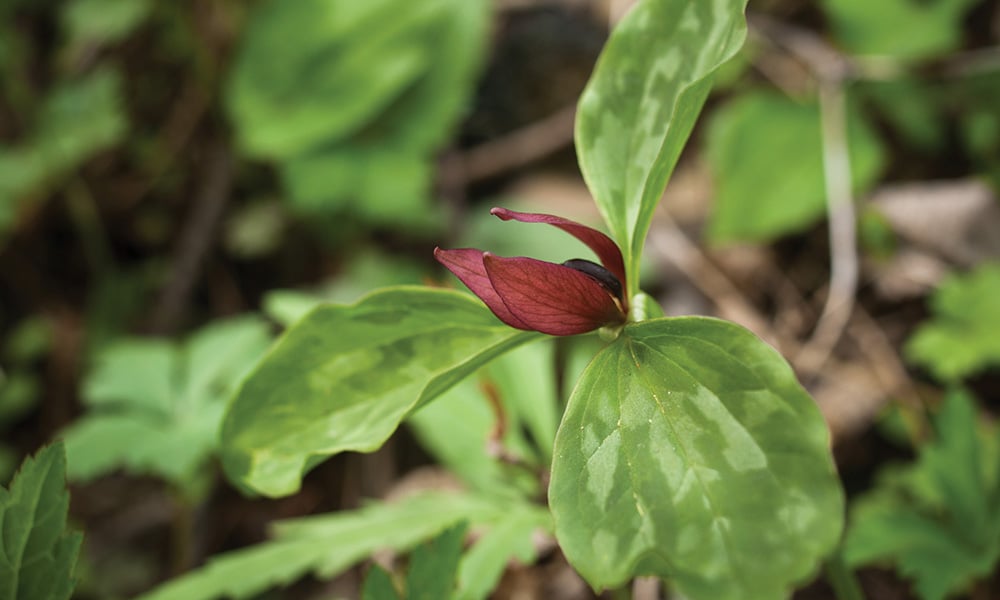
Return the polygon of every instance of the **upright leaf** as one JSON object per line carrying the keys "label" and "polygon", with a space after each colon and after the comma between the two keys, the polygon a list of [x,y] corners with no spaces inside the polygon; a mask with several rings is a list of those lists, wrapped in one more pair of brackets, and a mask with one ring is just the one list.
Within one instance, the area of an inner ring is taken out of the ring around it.
{"label": "upright leaf", "polygon": [[619,338],[595,357],[574,390],[557,436],[549,497],[559,541],[569,560],[595,588],[620,585],[634,575],[651,574],[671,579],[687,598],[785,598],[790,585],[812,574],[820,558],[834,547],[841,532],[843,499],[832,461],[827,428],[812,399],[802,389],[781,356],[741,326],[709,318],[690,317],[652,320],[628,326]]}
{"label": "upright leaf", "polygon": [[271,352],[243,384],[222,424],[223,463],[230,478],[270,497],[292,493],[298,488],[301,474],[324,457],[341,451],[372,451],[381,445],[412,410],[431,400],[489,360],[538,334],[514,331],[494,318],[481,303],[466,295],[451,291],[403,286],[377,292],[350,306],[321,305],[285,332]]}
{"label": "upright leaf", "polygon": [[632,295],[638,290],[638,266],[644,240],[655,208],[710,89],[712,72],[739,50],[747,33],[743,12],[748,0],[641,0],[616,27],[579,102],[576,127],[576,144],[580,165],[586,181],[614,237],[625,253],[627,276]]}
{"label": "upright leaf", "polygon": [[43,449],[33,458],[27,458],[8,489],[0,488],[0,599],[38,599],[57,600],[70,598],[75,583],[72,576],[82,538],[81,533],[68,533],[65,526],[70,496],[65,487],[65,452],[61,441]]}

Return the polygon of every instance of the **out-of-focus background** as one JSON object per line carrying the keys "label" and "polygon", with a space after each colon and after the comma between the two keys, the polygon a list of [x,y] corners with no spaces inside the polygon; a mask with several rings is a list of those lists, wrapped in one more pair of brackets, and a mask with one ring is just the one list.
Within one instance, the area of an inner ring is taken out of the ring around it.
{"label": "out-of-focus background", "polygon": [[[411,431],[403,430],[376,454],[337,456],[310,473],[300,494],[279,500],[247,499],[223,480],[213,456],[214,434],[227,397],[242,374],[285,323],[318,299],[351,303],[369,290],[400,283],[459,286],[432,258],[432,248],[467,246],[560,261],[579,255],[579,246],[561,233],[504,225],[488,214],[492,205],[554,213],[599,226],[601,220],[577,169],[573,143],[574,108],[610,29],[631,4],[623,0],[185,0],[0,0],[0,482],[6,483],[23,457],[56,437],[67,438],[73,526],[85,532],[77,598],[129,598],[218,554],[260,542],[274,519],[358,508],[364,499],[390,496],[422,474],[419,486],[453,485]],[[722,69],[649,232],[642,286],[672,314],[715,314],[744,324],[788,357],[830,424],[840,473],[851,501],[879,490],[892,464],[915,465],[935,438],[934,410],[946,392],[966,396],[987,433],[981,455],[985,496],[999,503],[1000,444],[993,424],[1000,400],[1000,4],[991,0],[751,0],[746,48]],[[497,585],[496,597],[593,598],[548,539],[539,542],[533,563],[509,565]],[[870,598],[917,598],[904,550],[860,570]],[[268,598],[356,597],[363,566],[328,579],[306,575]],[[1000,576],[995,568],[957,581],[954,592],[976,598],[1000,598]],[[233,351],[225,377],[201,382],[195,358]],[[798,592],[800,598],[831,597],[820,579]],[[963,546],[943,528],[941,553]],[[916,504],[946,512],[933,493]]]}

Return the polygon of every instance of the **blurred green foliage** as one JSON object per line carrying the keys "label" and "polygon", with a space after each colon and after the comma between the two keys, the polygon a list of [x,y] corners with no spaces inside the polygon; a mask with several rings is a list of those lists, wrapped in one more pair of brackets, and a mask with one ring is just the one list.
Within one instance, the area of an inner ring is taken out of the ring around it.
{"label": "blurred green foliage", "polygon": [[194,334],[183,344],[151,339],[120,339],[101,351],[84,383],[84,401],[90,410],[63,432],[69,456],[69,478],[84,482],[120,467],[137,474],[150,474],[163,478],[196,498],[200,495],[205,462],[217,447],[217,432],[228,397],[247,370],[251,368],[270,343],[270,332],[266,323],[253,316],[213,323]]}
{"label": "blurred green foliage", "polygon": [[933,317],[921,325],[907,343],[905,348],[907,357],[915,363],[925,367],[941,381],[956,381],[973,374],[989,366],[1000,364],[1000,301],[1000,263],[985,263],[968,273],[952,275],[942,282],[930,300]]}
{"label": "blurred green foliage", "polygon": [[[714,210],[709,224],[709,236],[715,242],[740,241],[767,242],[783,235],[802,230],[815,224],[825,213],[823,142],[819,106],[815,101],[798,102],[769,92],[758,91],[743,93],[715,111],[710,122],[705,151],[716,185]],[[850,103],[847,136],[853,186],[856,191],[865,190],[875,182],[885,162],[882,146],[877,135]]]}
{"label": "blurred green foliage", "polygon": [[903,60],[926,58],[956,49],[962,41],[962,21],[965,15],[978,0],[879,0],[875,2],[868,0],[823,0],[822,5],[830,19],[838,41],[850,52],[855,54],[885,56]]}
{"label": "blurred green foliage", "polygon": [[854,501],[844,549],[845,559],[852,567],[886,561],[895,563],[903,575],[914,580],[915,590],[923,600],[939,600],[967,588],[971,582],[990,573],[1000,557],[1000,428],[977,418],[975,399],[963,391],[950,391],[935,418],[935,440],[920,447],[918,460],[910,465],[884,467],[879,474],[877,486]]}
{"label": "blurred green foliage", "polygon": [[308,213],[352,212],[374,223],[427,224],[433,159],[464,110],[482,55],[489,5],[482,0],[430,0],[418,3],[401,0],[302,0],[294,3],[271,0],[254,7],[225,97],[241,145],[247,155],[277,163],[295,209]]}
{"label": "blurred green foliage", "polygon": [[108,148],[122,140],[126,132],[127,124],[121,105],[121,81],[117,73],[109,69],[99,69],[83,77],[58,84],[44,100],[35,117],[31,133],[17,145],[0,146],[0,236],[12,226],[22,203],[31,197],[42,198],[42,188],[54,185],[58,176],[70,173],[95,153]]}

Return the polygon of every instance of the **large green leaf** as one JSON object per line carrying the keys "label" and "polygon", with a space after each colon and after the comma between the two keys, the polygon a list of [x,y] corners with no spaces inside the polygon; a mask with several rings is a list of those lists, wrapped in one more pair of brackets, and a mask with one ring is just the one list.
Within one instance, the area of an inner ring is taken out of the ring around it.
{"label": "large green leaf", "polygon": [[913,465],[885,467],[879,474],[877,486],[852,503],[850,524],[844,546],[845,560],[853,566],[889,561],[895,563],[903,575],[912,578],[919,596],[929,600],[942,599],[993,571],[1000,557],[1000,474],[997,468],[997,449],[1000,444],[1000,428],[978,422],[974,400],[965,392],[951,391],[934,420],[936,438],[921,449],[918,460]]}
{"label": "large green leaf", "polygon": [[74,586],[73,572],[82,539],[81,533],[66,533],[66,520],[69,503],[69,495],[65,486],[65,453],[62,443],[57,442],[25,461],[8,489],[0,488],[0,599],[69,599]]}
{"label": "large green leaf", "polygon": [[653,212],[710,89],[712,72],[740,49],[747,31],[743,14],[747,0],[717,0],[694,2],[687,0],[641,0],[617,26],[606,45],[579,103],[576,126],[576,145],[580,165],[586,181],[612,233],[624,252],[629,287],[633,295],[638,289],[638,262]]}
{"label": "large green leaf", "polygon": [[[755,92],[742,95],[714,113],[707,138],[706,155],[717,185],[709,233],[714,241],[740,241],[768,242],[779,236],[811,226],[825,214],[826,195],[820,110],[816,102],[799,103],[774,93]],[[879,139],[857,111],[851,110],[848,115],[848,141],[853,189],[860,190],[874,183],[885,161]]]}
{"label": "large green leaf", "polygon": [[462,520],[478,523],[493,521],[503,514],[504,507],[480,496],[446,493],[426,493],[391,503],[376,503],[359,510],[315,516],[281,522],[276,525],[274,540],[214,557],[204,566],[172,580],[143,596],[140,600],[204,600],[221,597],[244,598],[256,596],[271,587],[288,584],[312,572],[322,579],[332,577],[379,549],[405,550],[417,543]]}
{"label": "large green leaf", "polygon": [[297,491],[302,473],[327,455],[349,450],[372,451],[381,445],[412,410],[436,397],[489,360],[539,334],[516,331],[497,321],[479,301],[455,291],[402,286],[377,292],[350,306],[322,305],[288,329],[263,362],[244,383],[227,414],[222,427],[223,461],[230,478],[266,495],[277,496]]}
{"label": "large green leaf", "polygon": [[949,381],[961,379],[989,366],[1000,364],[1000,337],[996,333],[1000,327],[1000,303],[996,300],[1000,292],[1000,263],[985,263],[966,274],[954,275],[943,281],[932,297],[931,302],[934,317],[922,324],[907,342],[905,349],[907,357],[914,362],[926,367],[939,379]]}
{"label": "large green leaf", "polygon": [[620,585],[636,574],[653,574],[671,579],[688,598],[784,598],[790,585],[812,574],[819,559],[836,545],[842,526],[843,497],[831,458],[827,428],[812,399],[806,394],[781,356],[748,331],[732,323],[708,318],[687,317],[651,320],[627,326],[619,338],[595,357],[574,390],[557,436],[549,497],[559,541],[569,560],[595,588]]}

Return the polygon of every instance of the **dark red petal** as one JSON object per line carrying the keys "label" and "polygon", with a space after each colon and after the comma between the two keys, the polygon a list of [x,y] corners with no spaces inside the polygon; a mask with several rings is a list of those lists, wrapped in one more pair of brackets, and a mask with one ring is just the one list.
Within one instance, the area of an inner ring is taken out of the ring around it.
{"label": "dark red petal", "polygon": [[546,214],[517,212],[503,208],[496,207],[491,209],[491,213],[503,220],[515,220],[520,222],[537,223],[544,223],[553,225],[571,234],[592,249],[602,264],[617,278],[622,285],[623,289],[627,289],[624,264],[622,254],[616,243],[604,233],[582,224],[560,217]]}
{"label": "dark red petal", "polygon": [[494,289],[485,269],[483,258],[484,253],[480,250],[469,248],[446,250],[436,247],[434,251],[435,258],[467,286],[475,295],[479,297],[500,320],[513,327],[521,329],[533,329],[511,313]]}
{"label": "dark red petal", "polygon": [[553,335],[571,335],[588,332],[605,325],[624,322],[625,316],[613,297],[603,286],[590,276],[568,267],[525,257],[507,258],[484,253],[482,260],[493,288],[510,311],[530,329]]}

